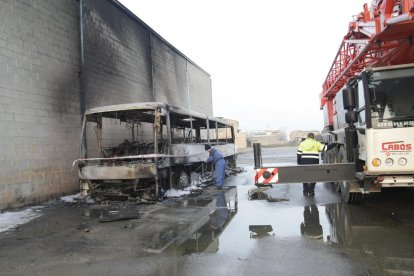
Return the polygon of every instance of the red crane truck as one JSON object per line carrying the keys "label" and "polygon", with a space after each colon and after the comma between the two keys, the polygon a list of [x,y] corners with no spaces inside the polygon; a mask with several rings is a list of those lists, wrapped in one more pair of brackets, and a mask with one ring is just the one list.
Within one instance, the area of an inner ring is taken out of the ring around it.
{"label": "red crane truck", "polygon": [[256,171],[256,186],[269,185],[277,183],[329,181],[334,182],[344,201],[349,203],[362,201],[365,195],[371,192],[378,192],[385,187],[414,187],[414,29],[414,0],[375,0],[370,8],[365,4],[362,11],[349,24],[349,31],[344,37],[340,47],[323,85],[323,90],[320,95],[321,105],[324,115],[324,128],[322,132],[322,139],[326,144],[336,143],[337,146],[322,154],[323,165],[264,168],[255,162]]}

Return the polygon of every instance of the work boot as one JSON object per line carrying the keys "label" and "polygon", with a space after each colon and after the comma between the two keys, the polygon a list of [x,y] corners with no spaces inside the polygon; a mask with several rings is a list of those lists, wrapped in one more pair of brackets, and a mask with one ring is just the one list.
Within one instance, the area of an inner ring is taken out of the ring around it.
{"label": "work boot", "polygon": [[307,194],[310,196],[315,196],[315,195],[314,191],[312,191]]}
{"label": "work boot", "polygon": [[305,196],[308,196],[310,194],[307,192],[303,192],[304,197]]}

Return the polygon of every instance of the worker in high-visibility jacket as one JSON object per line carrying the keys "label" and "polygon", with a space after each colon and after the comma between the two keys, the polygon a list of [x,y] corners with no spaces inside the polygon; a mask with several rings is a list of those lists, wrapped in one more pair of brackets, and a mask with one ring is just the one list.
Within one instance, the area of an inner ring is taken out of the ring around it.
{"label": "worker in high-visibility jacket", "polygon": [[[300,143],[297,153],[297,163],[300,165],[315,164],[319,164],[319,152],[325,151],[331,148],[331,144],[328,146],[315,140],[313,133],[308,133],[307,138]],[[314,192],[316,183],[303,183],[303,195],[308,196],[314,196],[315,194]],[[332,147],[335,146],[333,143]]]}

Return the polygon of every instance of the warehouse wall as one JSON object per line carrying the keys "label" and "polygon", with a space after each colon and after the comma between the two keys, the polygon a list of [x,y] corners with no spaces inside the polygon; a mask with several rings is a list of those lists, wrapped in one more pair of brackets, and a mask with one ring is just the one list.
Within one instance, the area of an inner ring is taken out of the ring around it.
{"label": "warehouse wall", "polygon": [[148,29],[137,23],[131,18],[127,16],[115,6],[106,1],[98,0],[89,0],[85,2],[85,24],[84,28],[85,32],[84,38],[85,44],[86,96],[86,108],[91,108],[104,105],[119,104],[133,102],[142,102],[153,101],[152,87],[151,66],[151,57],[149,43],[150,34]]}
{"label": "warehouse wall", "polygon": [[81,117],[81,102],[85,102],[85,108],[124,103],[151,101],[160,101],[212,115],[210,76],[114,0],[84,0],[84,99],[80,95],[80,45],[79,0],[1,0],[0,5],[0,194],[0,210],[34,203],[65,194],[72,193],[78,190],[77,174],[71,163],[79,156],[80,123]]}
{"label": "warehouse wall", "polygon": [[80,126],[78,87],[79,50],[78,43],[78,9],[73,0],[49,1],[43,0],[27,1],[1,0],[0,5],[0,146],[0,208],[22,205],[47,199],[51,196],[74,190],[76,177],[71,167],[71,161],[77,157]]}
{"label": "warehouse wall", "polygon": [[189,78],[189,91],[190,98],[189,109],[202,113],[212,115],[213,106],[212,105],[212,95],[211,90],[212,92],[211,80],[209,76],[208,78],[204,71],[198,69],[194,64],[187,62],[188,66]]}
{"label": "warehouse wall", "polygon": [[111,104],[116,104],[132,102],[159,101],[179,107],[212,115],[212,99],[210,75],[189,60],[145,25],[139,22],[135,18],[128,16],[115,5],[109,5],[108,1],[96,0],[86,0],[85,5],[85,49],[86,89],[87,93],[86,102],[87,108]]}

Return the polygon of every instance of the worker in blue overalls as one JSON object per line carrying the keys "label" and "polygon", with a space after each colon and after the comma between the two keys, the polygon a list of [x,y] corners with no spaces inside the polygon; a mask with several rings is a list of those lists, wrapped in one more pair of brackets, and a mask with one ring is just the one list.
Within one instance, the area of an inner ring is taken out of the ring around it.
{"label": "worker in blue overalls", "polygon": [[222,189],[224,182],[225,174],[226,162],[223,155],[216,149],[207,144],[206,146],[205,144],[205,150],[209,152],[209,156],[206,162],[209,163],[213,162],[215,166],[215,184],[218,189]]}

